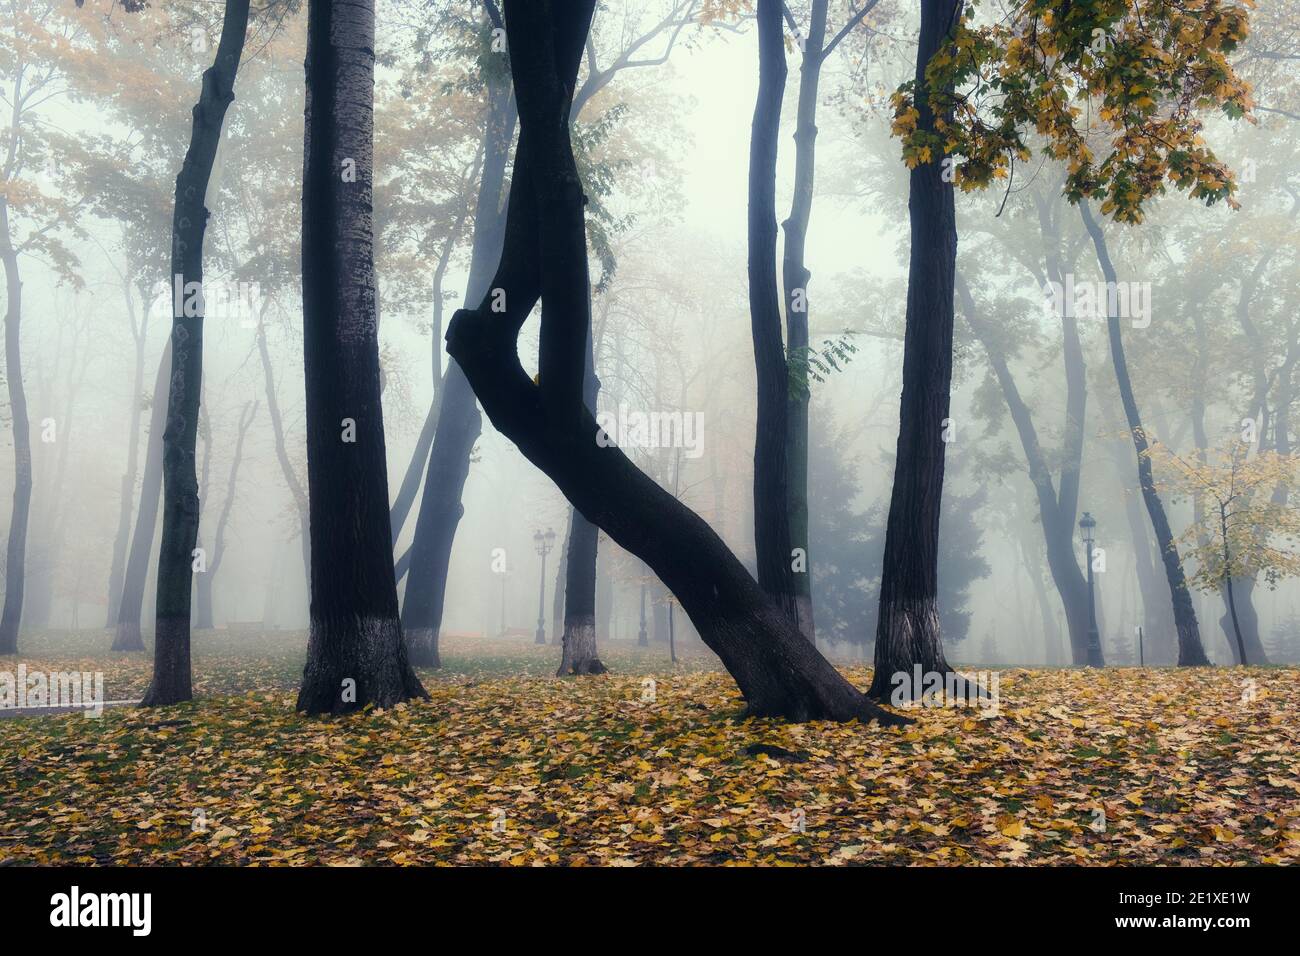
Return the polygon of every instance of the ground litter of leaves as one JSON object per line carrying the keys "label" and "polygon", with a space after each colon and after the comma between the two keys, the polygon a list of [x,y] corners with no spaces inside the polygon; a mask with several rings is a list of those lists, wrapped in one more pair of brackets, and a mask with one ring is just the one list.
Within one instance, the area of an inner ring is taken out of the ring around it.
{"label": "ground litter of leaves", "polygon": [[[817,722],[799,725],[741,718],[742,704],[731,678],[704,659],[670,665],[662,649],[609,651],[612,675],[554,679],[555,648],[468,640],[448,642],[445,669],[420,672],[431,699],[341,718],[305,718],[292,710],[300,652],[251,657],[247,650],[196,654],[196,702],[160,710],[110,709],[100,719],[64,715],[0,720],[0,864],[662,865],[781,864],[1287,864],[1300,858],[1300,718],[1296,668],[1002,670],[998,712],[961,708],[908,710],[917,723],[899,728]],[[110,699],[139,694],[148,680],[148,656],[22,657],[29,669],[103,669]],[[869,668],[844,668],[858,686],[869,684]]]}

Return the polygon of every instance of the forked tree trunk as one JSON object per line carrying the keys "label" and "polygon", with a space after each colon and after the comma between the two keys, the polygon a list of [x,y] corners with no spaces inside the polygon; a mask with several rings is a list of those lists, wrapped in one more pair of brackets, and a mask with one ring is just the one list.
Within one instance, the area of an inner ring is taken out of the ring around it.
{"label": "forked tree trunk", "polygon": [[[950,673],[943,649],[937,600],[938,541],[951,387],[955,263],[957,246],[953,186],[943,175],[945,155],[940,150],[929,162],[916,165],[909,174],[910,253],[899,436],[885,539],[871,697],[884,698],[894,693],[894,674],[911,674],[918,665],[924,673]],[[936,125],[924,72],[930,60],[944,42],[961,12],[962,0],[928,0],[922,3],[914,88],[918,130],[932,131]],[[922,690],[911,686],[912,697]]]}
{"label": "forked tree trunk", "polygon": [[[505,252],[492,286],[504,293],[507,312],[492,314],[489,295],[474,310],[459,310],[448,327],[448,351],[462,368],[494,425],[552,480],[583,515],[648,564],[673,591],[705,641],[736,680],[752,714],[797,719],[905,721],[867,700],[801,635],[790,617],[773,603],[708,525],[632,464],[618,447],[598,445],[596,421],[582,404],[583,352],[590,316],[586,308],[587,264],[583,199],[564,119],[595,1],[506,0],[506,21],[522,131],[509,207]],[[540,295],[543,301],[543,364],[538,386],[523,369],[515,349],[520,328]]]}
{"label": "forked tree trunk", "polygon": [[32,492],[32,457],[29,422],[23,381],[20,342],[22,310],[21,285],[18,258],[11,241],[7,201],[0,196],[0,254],[6,278],[7,304],[5,323],[5,368],[13,436],[15,463],[15,483],[6,555],[4,608],[0,620],[0,654],[16,654],[23,607],[26,542]]}
{"label": "forked tree trunk", "polygon": [[[421,666],[440,667],[439,642],[453,543],[464,509],[462,499],[473,448],[481,432],[481,419],[473,391],[457,364],[450,362],[443,381],[440,407],[409,557],[409,574],[401,613],[413,663]],[[488,108],[485,120],[483,170],[476,205],[467,298],[475,302],[485,295],[500,256],[505,232],[504,190],[505,172],[517,118],[507,76],[488,76]]]}
{"label": "forked tree trunk", "polygon": [[759,45],[759,85],[751,129],[748,194],[748,264],[749,304],[757,383],[757,407],[754,459],[754,530],[758,583],[777,605],[797,621],[796,590],[791,541],[787,463],[787,436],[789,376],[781,334],[781,308],[776,269],[777,225],[775,207],[775,184],[781,107],[787,72],[782,31],[781,0],[759,0],[757,10]]}
{"label": "forked tree trunk", "polygon": [[[1201,642],[1197,620],[1179,555],[1161,499],[1155,485],[1151,460],[1148,451],[1149,446],[1129,376],[1121,335],[1120,318],[1113,307],[1116,298],[1108,296],[1107,326],[1112,361],[1129,429],[1136,450],[1139,484],[1162,558],[1171,595],[1175,625],[1178,635],[1178,666],[1197,666],[1210,664]],[[1102,230],[1091,214],[1087,200],[1079,202],[1081,216],[1090,236],[1104,277],[1110,288],[1114,288],[1117,277]]]}
{"label": "forked tree trunk", "polygon": [[297,708],[308,713],[342,713],[372,704],[386,708],[409,698],[427,696],[408,661],[399,620],[391,544],[373,265],[373,108],[375,24],[373,0],[345,4],[310,0],[308,8],[303,204],[302,270],[311,571],[310,623],[307,656]]}
{"label": "forked tree trunk", "polygon": [[212,628],[214,624],[213,609],[213,592],[216,575],[223,561],[225,550],[225,534],[236,495],[237,477],[241,463],[246,435],[257,412],[259,402],[248,402],[242,409],[228,479],[226,493],[215,529],[212,552],[206,571],[198,580],[196,590],[198,627]]}
{"label": "forked tree trunk", "polygon": [[[205,199],[227,109],[234,98],[234,85],[247,29],[250,0],[226,0],[223,28],[213,66],[204,72],[200,97],[194,109],[191,138],[181,170],[176,179],[172,233],[171,278],[173,285],[172,363],[163,446],[163,524],[157,584],[153,677],[140,704],[145,708],[192,700],[191,647],[191,611],[193,559],[201,513],[196,465],[196,449],[202,377],[203,313],[203,247],[208,215]],[[189,301],[192,287],[198,290],[194,309]]]}
{"label": "forked tree trunk", "polygon": [[161,359],[153,392],[150,426],[138,509],[124,576],[114,640],[111,649],[115,651],[143,651],[144,647],[141,632],[141,620],[145,589],[157,526],[157,518],[163,480],[163,437],[166,419],[168,374],[170,370],[172,345],[169,337]]}

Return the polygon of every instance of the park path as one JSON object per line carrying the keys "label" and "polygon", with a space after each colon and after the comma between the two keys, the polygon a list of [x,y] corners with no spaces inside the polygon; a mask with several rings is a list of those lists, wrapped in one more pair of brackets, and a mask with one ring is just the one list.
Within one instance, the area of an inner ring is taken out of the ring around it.
{"label": "park path", "polygon": [[[52,706],[9,708],[0,708],[0,720],[75,713],[89,709],[95,705],[58,705]],[[116,700],[103,702],[102,706],[106,709],[112,707],[130,706],[138,704],[140,700]]]}

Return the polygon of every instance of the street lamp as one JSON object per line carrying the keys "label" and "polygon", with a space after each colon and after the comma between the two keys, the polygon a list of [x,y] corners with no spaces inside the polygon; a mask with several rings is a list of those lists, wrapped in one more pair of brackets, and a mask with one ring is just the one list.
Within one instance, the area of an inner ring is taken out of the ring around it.
{"label": "street lamp", "polygon": [[556,536],[554,530],[548,529],[544,534],[540,530],[535,532],[533,537],[537,554],[541,556],[541,575],[539,591],[539,608],[538,625],[535,637],[535,643],[541,645],[546,644],[544,624],[545,586],[546,574],[546,557],[553,548]]}
{"label": "street lamp", "polygon": [[1096,618],[1094,587],[1093,558],[1094,530],[1097,524],[1090,513],[1085,511],[1080,519],[1079,524],[1086,549],[1089,618],[1087,652],[1088,666],[1103,668],[1104,664]]}

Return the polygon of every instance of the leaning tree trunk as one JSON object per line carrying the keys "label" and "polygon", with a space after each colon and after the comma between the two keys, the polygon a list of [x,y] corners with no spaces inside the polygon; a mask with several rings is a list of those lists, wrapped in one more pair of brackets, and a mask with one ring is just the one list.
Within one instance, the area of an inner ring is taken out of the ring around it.
{"label": "leaning tree trunk", "polygon": [[213,627],[213,588],[216,575],[222,563],[225,552],[225,534],[235,499],[237,478],[242,459],[244,445],[247,433],[258,408],[258,402],[247,402],[241,413],[228,479],[226,493],[215,529],[211,557],[206,572],[197,581],[197,614],[200,622],[205,622],[208,628]]}
{"label": "leaning tree trunk", "polygon": [[[1195,612],[1177,548],[1162,501],[1155,486],[1148,442],[1129,376],[1121,335],[1120,318],[1109,304],[1115,302],[1114,297],[1108,297],[1108,335],[1113,365],[1131,436],[1136,450],[1139,484],[1162,558],[1171,595],[1175,625],[1178,636],[1178,666],[1209,665],[1201,640]],[[1098,261],[1108,286],[1114,289],[1117,277],[1102,230],[1091,214],[1087,200],[1081,200],[1079,206],[1082,218],[1092,240]]]}
{"label": "leaning tree trunk", "polygon": [[802,551],[806,559],[793,576],[795,617],[802,634],[815,641],[808,527],[808,452],[810,403],[808,285],[811,275],[805,263],[806,242],[812,208],[815,169],[816,119],[820,74],[823,62],[828,0],[812,0],[808,31],[802,55],[796,121],[794,187],[790,214],[783,224],[785,237],[782,268],[786,313],[787,363],[792,373],[788,391],[785,447],[790,545]]}
{"label": "leaning tree trunk", "polygon": [[[481,432],[481,419],[473,392],[458,365],[450,361],[443,381],[439,412],[408,561],[409,573],[402,608],[402,622],[407,635],[412,662],[421,666],[440,667],[439,642],[453,542],[464,509],[462,501],[472,450]],[[502,201],[510,144],[517,122],[508,77],[491,74],[488,78],[488,106],[484,132],[484,163],[476,205],[467,298],[473,302],[485,296],[504,241],[505,217]]]}
{"label": "leaning tree trunk", "polygon": [[204,72],[199,100],[193,110],[191,138],[181,170],[176,180],[172,235],[171,276],[173,287],[172,363],[163,446],[163,521],[157,582],[153,678],[140,704],[145,708],[192,700],[191,647],[191,611],[193,560],[201,515],[195,459],[202,380],[203,309],[203,244],[209,214],[205,200],[227,110],[234,97],[233,89],[247,29],[250,0],[226,0],[223,28],[213,66]]}
{"label": "leaning tree trunk", "polygon": [[757,382],[757,409],[754,458],[754,531],[759,584],[775,603],[797,621],[795,577],[791,541],[787,465],[787,433],[789,377],[781,336],[781,310],[776,268],[777,223],[775,209],[775,182],[781,107],[787,73],[782,32],[781,0],[759,0],[757,10],[759,38],[759,84],[751,131],[748,204],[748,263],[749,303]]}
{"label": "leaning tree trunk", "polygon": [[[925,672],[945,674],[951,671],[943,651],[937,600],[938,541],[951,387],[955,264],[957,245],[953,185],[942,176],[944,153],[938,150],[931,160],[911,169],[909,190],[910,254],[899,437],[885,540],[871,696],[881,698],[891,695],[895,673],[911,674],[917,665]],[[961,11],[961,0],[923,1],[914,86],[918,130],[933,131],[935,126],[925,74],[930,58],[940,49]],[[912,686],[913,696],[922,689]]]}
{"label": "leaning tree trunk", "polygon": [[[582,401],[583,353],[590,316],[587,308],[587,256],[582,195],[565,118],[595,1],[506,0],[506,25],[522,129],[510,202],[504,254],[492,287],[505,295],[506,312],[493,314],[489,295],[473,310],[458,310],[447,331],[448,351],[465,373],[494,425],[552,480],[584,516],[649,565],[677,596],[705,642],[737,681],[751,714],[801,720],[815,719],[905,721],[867,700],[802,636],[788,615],[773,603],[708,525],[632,464],[620,448],[598,444],[596,422]],[[538,384],[524,371],[517,354],[518,332],[540,295],[542,302],[543,362]]]}
{"label": "leaning tree trunk", "polygon": [[172,344],[169,337],[160,362],[152,398],[150,430],[147,442],[139,505],[119,601],[115,635],[111,649],[115,651],[144,651],[141,630],[141,620],[145,589],[157,526],[157,517],[163,480],[163,434],[165,429],[167,381],[171,363]]}
{"label": "leaning tree trunk", "polygon": [[21,300],[21,284],[17,254],[11,242],[7,201],[0,196],[0,254],[6,278],[7,306],[5,321],[5,367],[13,435],[15,463],[15,484],[6,555],[4,608],[0,620],[0,654],[17,654],[24,595],[24,570],[27,530],[32,492],[32,457],[29,422],[23,381],[20,346]]}
{"label": "leaning tree trunk", "polygon": [[310,623],[307,658],[296,708],[309,713],[342,713],[371,704],[386,708],[412,697],[427,696],[408,661],[401,630],[392,557],[373,266],[373,170],[374,0],[344,4],[310,0],[308,10],[303,198],[302,272],[311,574]]}

